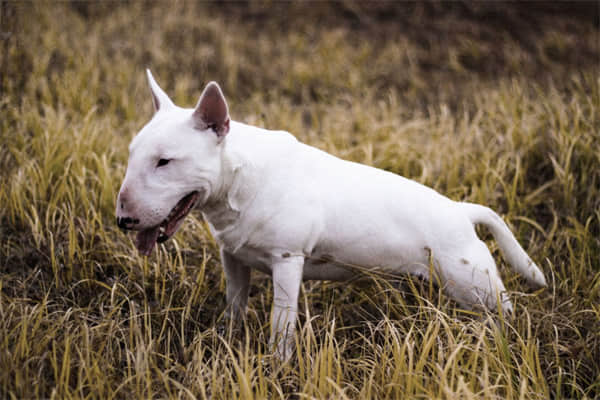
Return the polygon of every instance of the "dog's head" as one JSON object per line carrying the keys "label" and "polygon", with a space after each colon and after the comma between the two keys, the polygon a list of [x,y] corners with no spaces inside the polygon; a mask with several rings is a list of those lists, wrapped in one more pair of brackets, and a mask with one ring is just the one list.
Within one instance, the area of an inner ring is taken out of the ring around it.
{"label": "dog's head", "polygon": [[158,85],[148,69],[147,74],[155,110],[154,118],[134,137],[129,147],[130,152],[127,171],[117,199],[116,211],[118,227],[139,231],[137,238],[137,247],[142,254],[148,255],[156,242],[162,242],[168,239],[175,233],[190,210],[197,204],[204,203],[218,189],[221,178],[221,148],[225,137],[229,131],[230,120],[226,101],[217,83],[211,82],[205,88],[195,109],[184,109],[176,106]]}

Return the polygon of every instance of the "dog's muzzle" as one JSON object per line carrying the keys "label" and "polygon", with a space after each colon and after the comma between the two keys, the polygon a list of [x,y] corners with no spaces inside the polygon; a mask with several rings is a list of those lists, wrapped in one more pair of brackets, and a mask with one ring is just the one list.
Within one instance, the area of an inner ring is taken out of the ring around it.
{"label": "dog's muzzle", "polygon": [[132,230],[134,225],[139,223],[139,219],[133,219],[129,217],[117,217],[117,224],[120,229],[125,230]]}

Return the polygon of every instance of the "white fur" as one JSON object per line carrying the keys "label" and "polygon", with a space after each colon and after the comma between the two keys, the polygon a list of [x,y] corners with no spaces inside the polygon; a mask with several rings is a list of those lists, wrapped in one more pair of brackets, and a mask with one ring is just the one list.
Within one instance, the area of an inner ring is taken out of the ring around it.
{"label": "white fur", "polygon": [[[302,279],[340,280],[352,277],[358,272],[354,267],[383,269],[391,273],[408,273],[430,278],[430,259],[435,272],[446,292],[464,306],[482,305],[495,310],[499,304],[509,314],[512,308],[494,261],[487,247],[476,235],[474,224],[479,223],[488,227],[496,239],[507,261],[530,282],[542,286],[547,285],[543,274],[527,255],[499,216],[487,207],[453,201],[425,186],[389,172],[341,159],[300,142],[288,132],[266,130],[232,121],[227,136],[219,137],[209,129],[200,130],[193,122],[194,110],[176,107],[148,74],[154,96],[161,104],[155,116],[131,142],[128,170],[118,199],[117,216],[140,219],[136,230],[159,224],[182,197],[195,189],[203,194],[199,206],[220,248],[227,281],[227,299],[233,313],[243,315],[246,307],[251,267],[272,274],[274,290],[272,337],[281,356],[287,359],[291,352],[291,331],[296,320],[298,291]],[[161,158],[173,159],[167,167],[155,168],[156,161]]]}

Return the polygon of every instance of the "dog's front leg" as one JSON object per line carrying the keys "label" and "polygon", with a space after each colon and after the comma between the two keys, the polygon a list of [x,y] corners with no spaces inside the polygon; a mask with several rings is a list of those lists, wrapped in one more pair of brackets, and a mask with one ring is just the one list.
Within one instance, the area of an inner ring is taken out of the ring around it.
{"label": "dog's front leg", "polygon": [[250,268],[245,265],[232,255],[221,248],[221,259],[224,269],[226,281],[226,294],[227,306],[226,315],[234,322],[245,319],[250,282]]}
{"label": "dog's front leg", "polygon": [[276,261],[272,266],[272,274],[274,294],[271,327],[271,338],[270,340],[271,348],[281,360],[286,361],[290,358],[294,347],[294,334],[297,312],[299,291],[303,273],[304,257],[298,256],[291,256],[293,257],[282,258]]}

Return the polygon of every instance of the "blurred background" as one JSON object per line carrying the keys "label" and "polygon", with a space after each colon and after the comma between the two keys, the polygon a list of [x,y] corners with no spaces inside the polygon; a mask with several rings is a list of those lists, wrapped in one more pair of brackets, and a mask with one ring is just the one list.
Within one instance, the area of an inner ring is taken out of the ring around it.
{"label": "blurred background", "polygon": [[[107,104],[106,93],[117,83],[123,91],[123,77],[130,81],[127,90],[136,88],[129,74],[151,66],[163,85],[180,97],[195,97],[208,79],[218,80],[232,99],[243,103],[258,92],[263,96],[281,96],[297,105],[316,100],[334,102],[345,96],[357,97],[367,89],[381,99],[393,91],[408,109],[426,110],[427,106],[443,102],[454,108],[462,105],[469,90],[500,79],[523,78],[543,84],[552,78],[555,84],[568,81],[571,74],[598,69],[598,4],[594,2],[352,2],[227,2],[217,3],[176,1],[168,4],[161,2],[81,1],[65,2],[51,11],[50,3],[6,2],[2,2],[2,88],[11,87],[22,90],[35,71],[44,70],[50,85],[85,59],[91,65],[119,65],[119,71],[105,76],[90,76],[90,90],[96,89],[98,106],[120,108],[120,104]],[[32,54],[32,46],[43,45],[46,52]]]}

